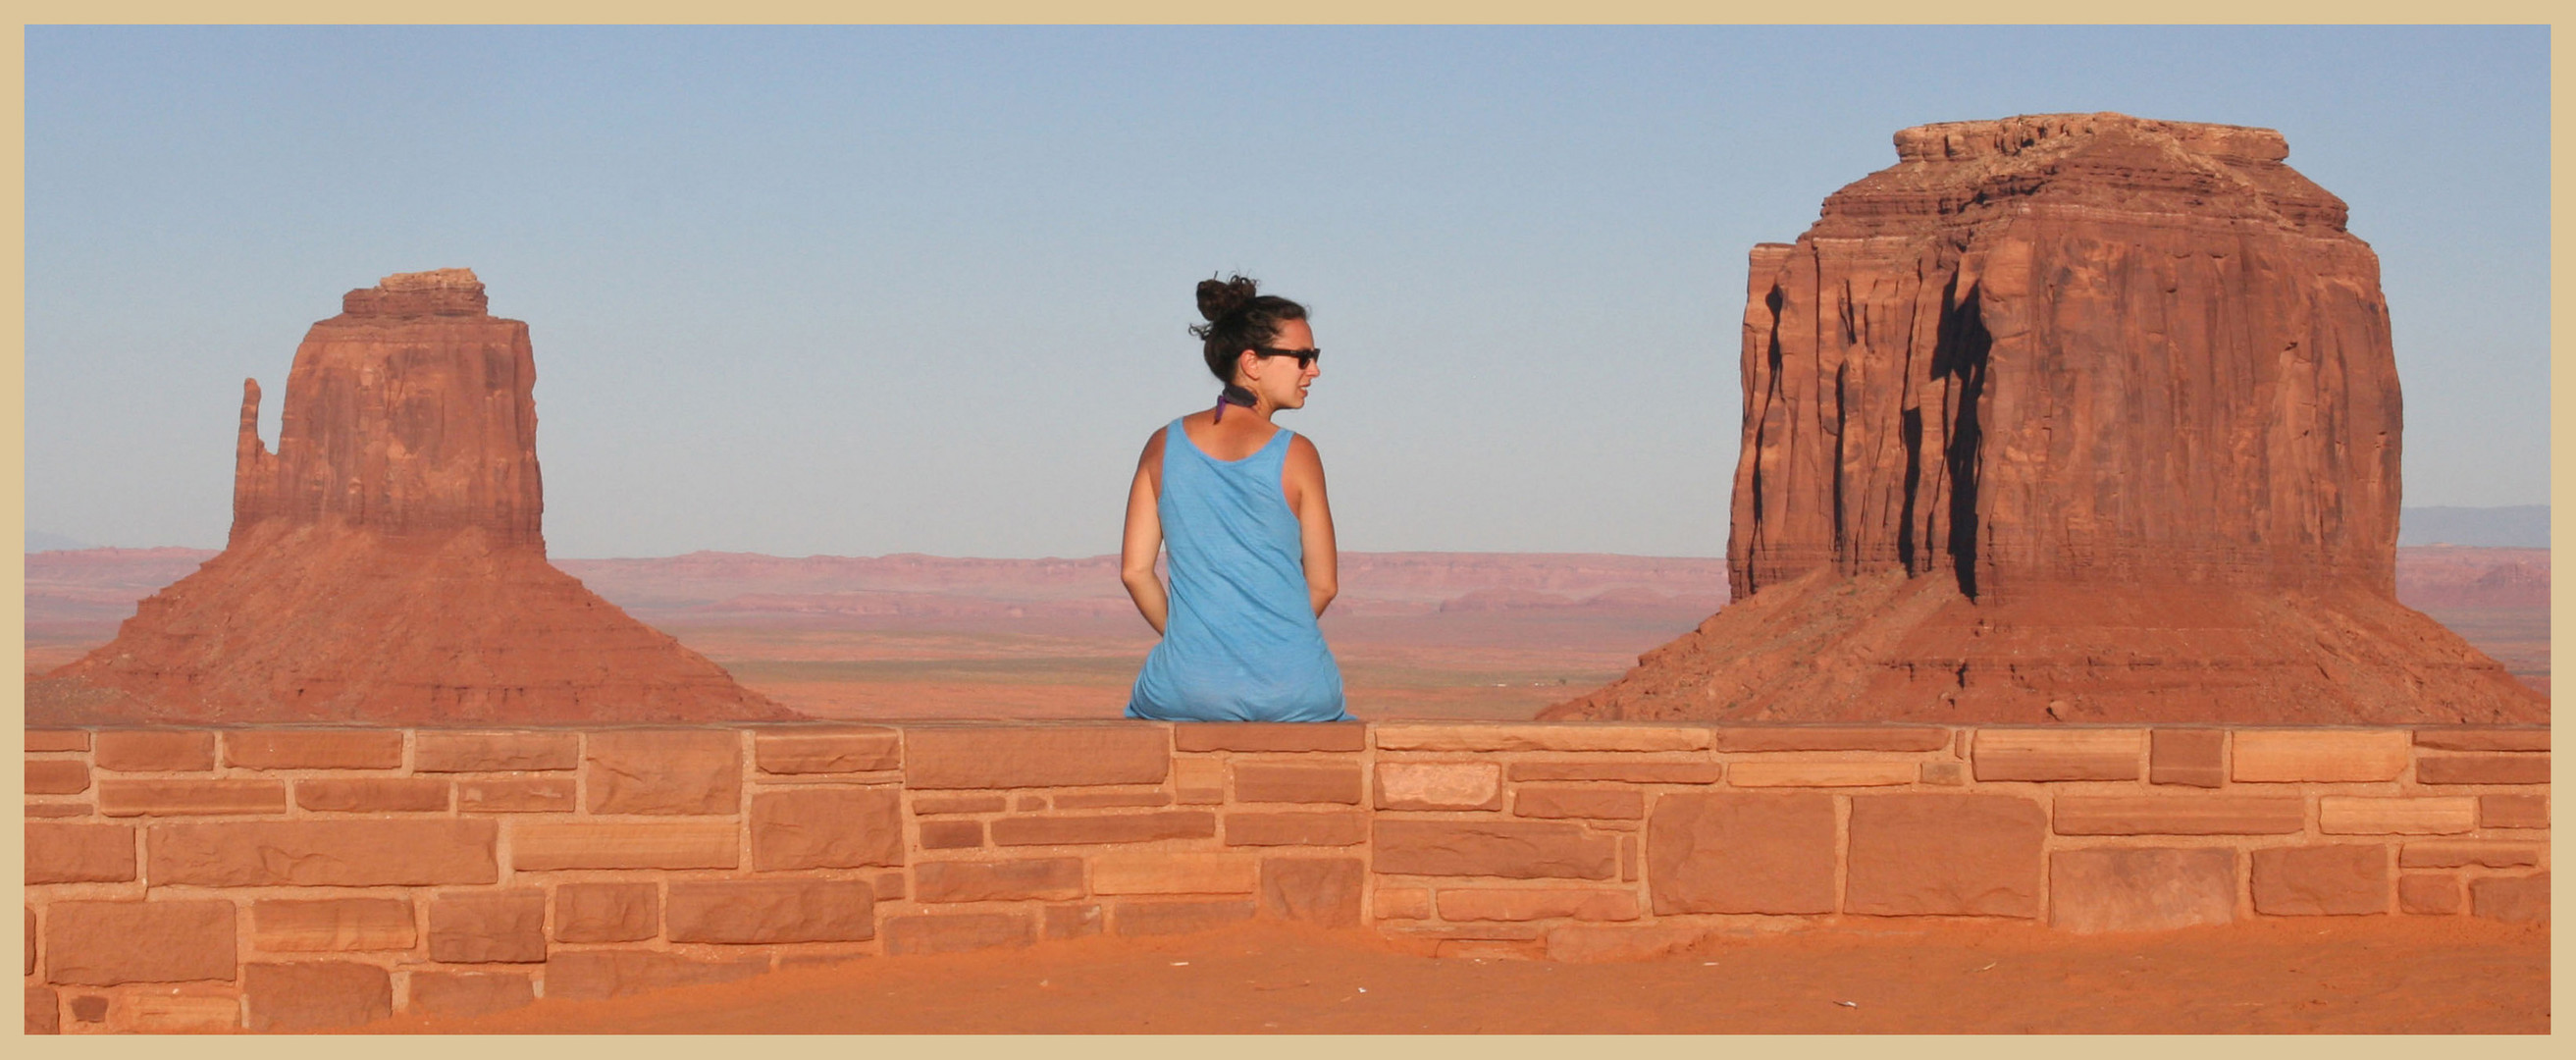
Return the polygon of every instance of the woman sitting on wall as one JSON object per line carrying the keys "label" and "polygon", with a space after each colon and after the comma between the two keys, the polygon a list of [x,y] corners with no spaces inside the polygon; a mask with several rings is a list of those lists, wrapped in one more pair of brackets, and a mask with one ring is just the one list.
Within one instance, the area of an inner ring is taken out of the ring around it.
{"label": "woman sitting on wall", "polygon": [[[1238,276],[1197,286],[1204,361],[1224,386],[1214,408],[1181,417],[1150,436],[1131,488],[1122,552],[1122,579],[1143,616],[1163,637],[1144,662],[1125,713],[1130,718],[1201,721],[1347,721],[1340,672],[1316,621],[1336,593],[1336,546],[1319,453],[1308,439],[1271,422],[1276,411],[1303,407],[1320,367],[1305,309],[1294,301],[1257,293],[1256,281]],[[1170,589],[1155,575],[1157,552],[1169,550]]]}

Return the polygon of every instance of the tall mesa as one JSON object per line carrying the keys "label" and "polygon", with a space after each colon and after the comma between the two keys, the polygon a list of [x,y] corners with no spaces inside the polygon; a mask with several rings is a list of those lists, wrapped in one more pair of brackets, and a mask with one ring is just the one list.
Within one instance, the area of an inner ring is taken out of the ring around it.
{"label": "tall mesa", "polygon": [[1542,717],[1790,720],[2449,722],[2546,720],[2548,703],[2454,634],[2393,598],[2403,408],[2376,254],[2346,229],[2346,204],[2286,165],[2287,141],[2271,130],[2092,113],[1920,125],[1895,134],[1898,162],[1834,193],[1799,240],[1752,249],[1742,332],[1743,444],[1734,480],[1728,555],[1734,603],[1609,686],[1542,712]]}
{"label": "tall mesa", "polygon": [[315,323],[297,350],[286,386],[275,453],[258,437],[259,385],[246,380],[237,445],[233,519],[225,551],[141,604],[112,642],[28,685],[31,724],[123,722],[353,722],[410,725],[786,719],[796,715],[735,683],[719,666],[627,615],[546,561],[542,491],[535,446],[534,361],[526,323],[489,316],[483,284],[466,268],[387,276],[377,287],[347,292],[340,315]]}

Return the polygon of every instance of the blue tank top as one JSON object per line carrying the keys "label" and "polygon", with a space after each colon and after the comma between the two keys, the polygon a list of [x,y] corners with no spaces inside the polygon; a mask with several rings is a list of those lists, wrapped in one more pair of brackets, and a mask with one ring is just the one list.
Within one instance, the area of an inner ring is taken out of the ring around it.
{"label": "blue tank top", "polygon": [[1125,713],[1130,718],[1185,721],[1348,721],[1338,666],[1319,630],[1303,568],[1301,526],[1282,493],[1281,472],[1293,433],[1281,427],[1260,450],[1238,461],[1220,461],[1200,451],[1177,419],[1166,429],[1158,511],[1168,559],[1169,604],[1165,635],[1144,661]]}

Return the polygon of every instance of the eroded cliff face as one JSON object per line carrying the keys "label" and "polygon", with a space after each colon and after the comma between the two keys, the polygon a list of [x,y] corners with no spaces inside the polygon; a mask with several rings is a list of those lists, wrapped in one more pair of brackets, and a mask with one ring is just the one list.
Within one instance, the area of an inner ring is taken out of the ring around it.
{"label": "eroded cliff face", "polygon": [[1939,717],[1966,720],[2262,720],[2282,711],[2308,721],[2506,720],[2545,717],[2547,705],[2462,641],[2393,601],[2402,409],[2376,255],[2345,229],[2345,204],[2285,165],[2287,142],[2275,131],[2089,114],[1936,124],[1897,133],[1898,163],[1833,193],[1806,235],[1752,250],[1741,348],[1744,413],[1728,555],[1735,604],[1610,687],[1550,710],[1552,717]]}
{"label": "eroded cliff face", "polygon": [[535,449],[534,368],[526,324],[488,316],[483,287],[468,269],[388,276],[378,287],[349,292],[341,315],[315,324],[297,351],[286,387],[278,448],[271,454],[257,435],[259,386],[246,381],[237,451],[234,519],[226,551],[142,603],[111,643],[29,685],[28,718],[36,723],[341,721],[413,725],[788,718],[794,713],[740,687],[718,666],[630,617],[547,563],[542,534],[542,495]]}
{"label": "eroded cliff face", "polygon": [[269,454],[256,433],[261,394],[255,380],[246,380],[238,445],[233,539],[271,520],[364,529],[393,539],[430,536],[479,527],[500,547],[533,547],[541,552],[542,487],[535,452],[534,364],[526,323],[488,316],[483,287],[467,269],[388,276],[379,287],[348,292],[341,315],[316,323],[300,345],[289,374],[277,453]]}

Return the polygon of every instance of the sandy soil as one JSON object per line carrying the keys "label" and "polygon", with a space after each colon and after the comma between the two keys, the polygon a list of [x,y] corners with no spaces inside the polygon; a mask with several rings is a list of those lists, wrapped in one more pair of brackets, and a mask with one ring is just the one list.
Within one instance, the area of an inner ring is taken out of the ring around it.
{"label": "sandy soil", "polygon": [[2547,930],[2465,919],[2305,918],[2146,935],[2070,937],[2020,925],[1890,923],[1884,928],[1727,939],[1686,955],[1639,963],[1591,964],[1417,956],[1373,937],[1262,924],[1181,938],[1075,940],[1010,951],[863,959],[742,981],[598,1001],[552,1001],[472,1020],[397,1017],[369,1029],[389,1033],[1187,1033],[2276,1032],[2549,1033]]}

